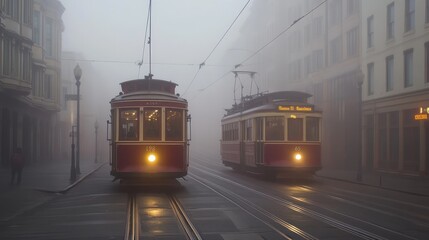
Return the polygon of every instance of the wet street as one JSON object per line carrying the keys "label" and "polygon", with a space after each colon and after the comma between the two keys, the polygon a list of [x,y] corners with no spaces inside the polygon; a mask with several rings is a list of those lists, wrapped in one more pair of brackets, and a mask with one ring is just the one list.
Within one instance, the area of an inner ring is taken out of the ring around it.
{"label": "wet street", "polygon": [[319,178],[308,180],[281,179],[276,181],[268,180],[261,176],[236,172],[222,165],[219,159],[195,155],[191,159],[190,170],[187,177],[173,181],[129,183],[112,182],[112,178],[109,174],[109,164],[105,165],[64,194],[52,193],[49,200],[1,224],[0,231],[0,239],[204,239],[399,239],[427,239],[429,235],[429,204],[428,197],[386,190],[368,186]]}

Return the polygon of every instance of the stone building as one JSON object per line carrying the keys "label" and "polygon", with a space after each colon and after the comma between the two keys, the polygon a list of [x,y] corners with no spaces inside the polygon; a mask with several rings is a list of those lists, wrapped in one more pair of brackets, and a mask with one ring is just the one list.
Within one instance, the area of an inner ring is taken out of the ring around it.
{"label": "stone building", "polygon": [[362,34],[363,38],[361,51],[362,57],[362,68],[365,75],[365,80],[363,86],[363,164],[366,169],[371,169],[393,173],[419,175],[427,175],[429,168],[429,120],[416,120],[415,115],[421,112],[428,114],[429,102],[429,1],[409,0],[391,0],[369,1],[362,1]]}
{"label": "stone building", "polygon": [[62,16],[65,9],[59,1],[55,0],[0,0],[0,130],[0,156],[2,165],[7,167],[12,151],[18,147],[22,147],[29,163],[48,161],[58,157],[57,144],[58,136],[57,113],[60,109],[61,37],[63,29]]}

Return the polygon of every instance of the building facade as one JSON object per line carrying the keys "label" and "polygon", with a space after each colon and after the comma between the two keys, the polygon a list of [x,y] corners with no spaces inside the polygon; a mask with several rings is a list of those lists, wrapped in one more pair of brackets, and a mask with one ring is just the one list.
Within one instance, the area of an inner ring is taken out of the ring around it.
{"label": "building facade", "polygon": [[429,112],[429,0],[382,0],[378,1],[364,0],[332,0],[278,1],[253,2],[253,9],[242,30],[243,37],[237,42],[255,49],[274,39],[257,57],[256,64],[241,67],[257,67],[249,70],[258,71],[263,81],[268,82],[268,90],[302,90],[313,94],[313,101],[323,112],[323,140],[322,154],[324,168],[356,170],[358,174],[362,171],[387,172],[398,174],[427,175],[429,170],[429,120],[416,120],[416,114]]}
{"label": "building facade", "polygon": [[0,131],[0,156],[2,166],[7,166],[12,152],[18,147],[22,147],[28,163],[52,160],[58,156],[57,146],[58,138],[57,113],[60,108],[60,79],[61,67],[60,63],[61,43],[61,36],[63,29],[61,17],[65,9],[59,1],[53,0],[0,0]]}
{"label": "building facade", "polygon": [[362,7],[362,67],[365,77],[362,94],[363,100],[363,164],[365,168],[402,174],[427,175],[429,168],[429,120],[416,120],[415,115],[421,112],[427,112],[429,105],[429,1],[411,0],[388,0],[374,1],[364,0]]}
{"label": "building facade", "polygon": [[318,109],[323,111],[322,159],[324,167],[346,168],[355,169],[358,163],[359,139],[359,84],[362,80],[362,75],[360,67],[361,57],[361,0],[329,0],[325,2],[318,0],[305,0],[283,1],[271,0],[269,1],[257,1],[252,3],[251,13],[242,29],[242,38],[236,41],[253,49],[257,49],[272,41],[267,47],[256,56],[256,64],[242,65],[247,70],[257,71],[262,81],[267,82],[267,91],[290,90],[298,90],[307,92],[313,95],[313,101]]}

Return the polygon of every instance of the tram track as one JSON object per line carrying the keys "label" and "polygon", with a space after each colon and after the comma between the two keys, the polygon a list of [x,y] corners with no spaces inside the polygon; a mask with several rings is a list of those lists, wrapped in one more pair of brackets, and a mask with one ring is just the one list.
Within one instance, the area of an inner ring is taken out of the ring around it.
{"label": "tram track", "polygon": [[[143,238],[140,235],[140,223],[141,225],[139,214],[139,198],[146,196],[147,195],[141,195],[134,193],[129,193],[128,198],[126,219],[124,236],[124,240],[137,240]],[[171,194],[164,194],[163,196],[168,199],[171,208],[177,221],[178,226],[184,235],[186,239],[191,240],[201,240],[203,239],[197,229],[188,216],[186,212],[175,195]]]}
{"label": "tram track", "polygon": [[[229,184],[233,184],[241,188],[254,193],[267,199],[272,200],[283,206],[296,212],[300,213],[317,220],[325,223],[331,226],[353,235],[363,239],[389,239],[379,235],[365,230],[342,221],[318,212],[284,199],[278,197],[272,196],[254,189],[248,187],[236,182],[221,176],[215,171],[206,167],[201,165],[201,167],[208,169],[196,168],[197,170],[201,171],[206,175],[208,174],[216,178]],[[343,215],[343,217],[351,218],[351,220],[360,222],[362,224],[370,225],[371,228],[388,233],[387,236],[395,236],[402,239],[417,239],[410,236],[401,233],[394,230],[390,229],[374,224],[372,224],[362,220]]]}

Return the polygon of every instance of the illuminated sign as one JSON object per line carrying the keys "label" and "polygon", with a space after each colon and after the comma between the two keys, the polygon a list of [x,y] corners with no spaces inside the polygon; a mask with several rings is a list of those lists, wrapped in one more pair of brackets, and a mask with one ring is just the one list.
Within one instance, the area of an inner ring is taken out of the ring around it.
{"label": "illuminated sign", "polygon": [[278,106],[278,110],[281,111],[289,111],[306,112],[311,112],[313,111],[313,107],[309,106]]}
{"label": "illuminated sign", "polygon": [[422,114],[416,114],[414,117],[415,120],[427,120],[428,118],[428,114],[424,113],[420,113]]}
{"label": "illuminated sign", "polygon": [[429,107],[426,108],[420,107],[420,109],[419,113],[422,114],[429,114]]}
{"label": "illuminated sign", "polygon": [[419,110],[419,114],[415,114],[414,116],[414,120],[428,120],[429,108],[429,107],[420,107]]}

